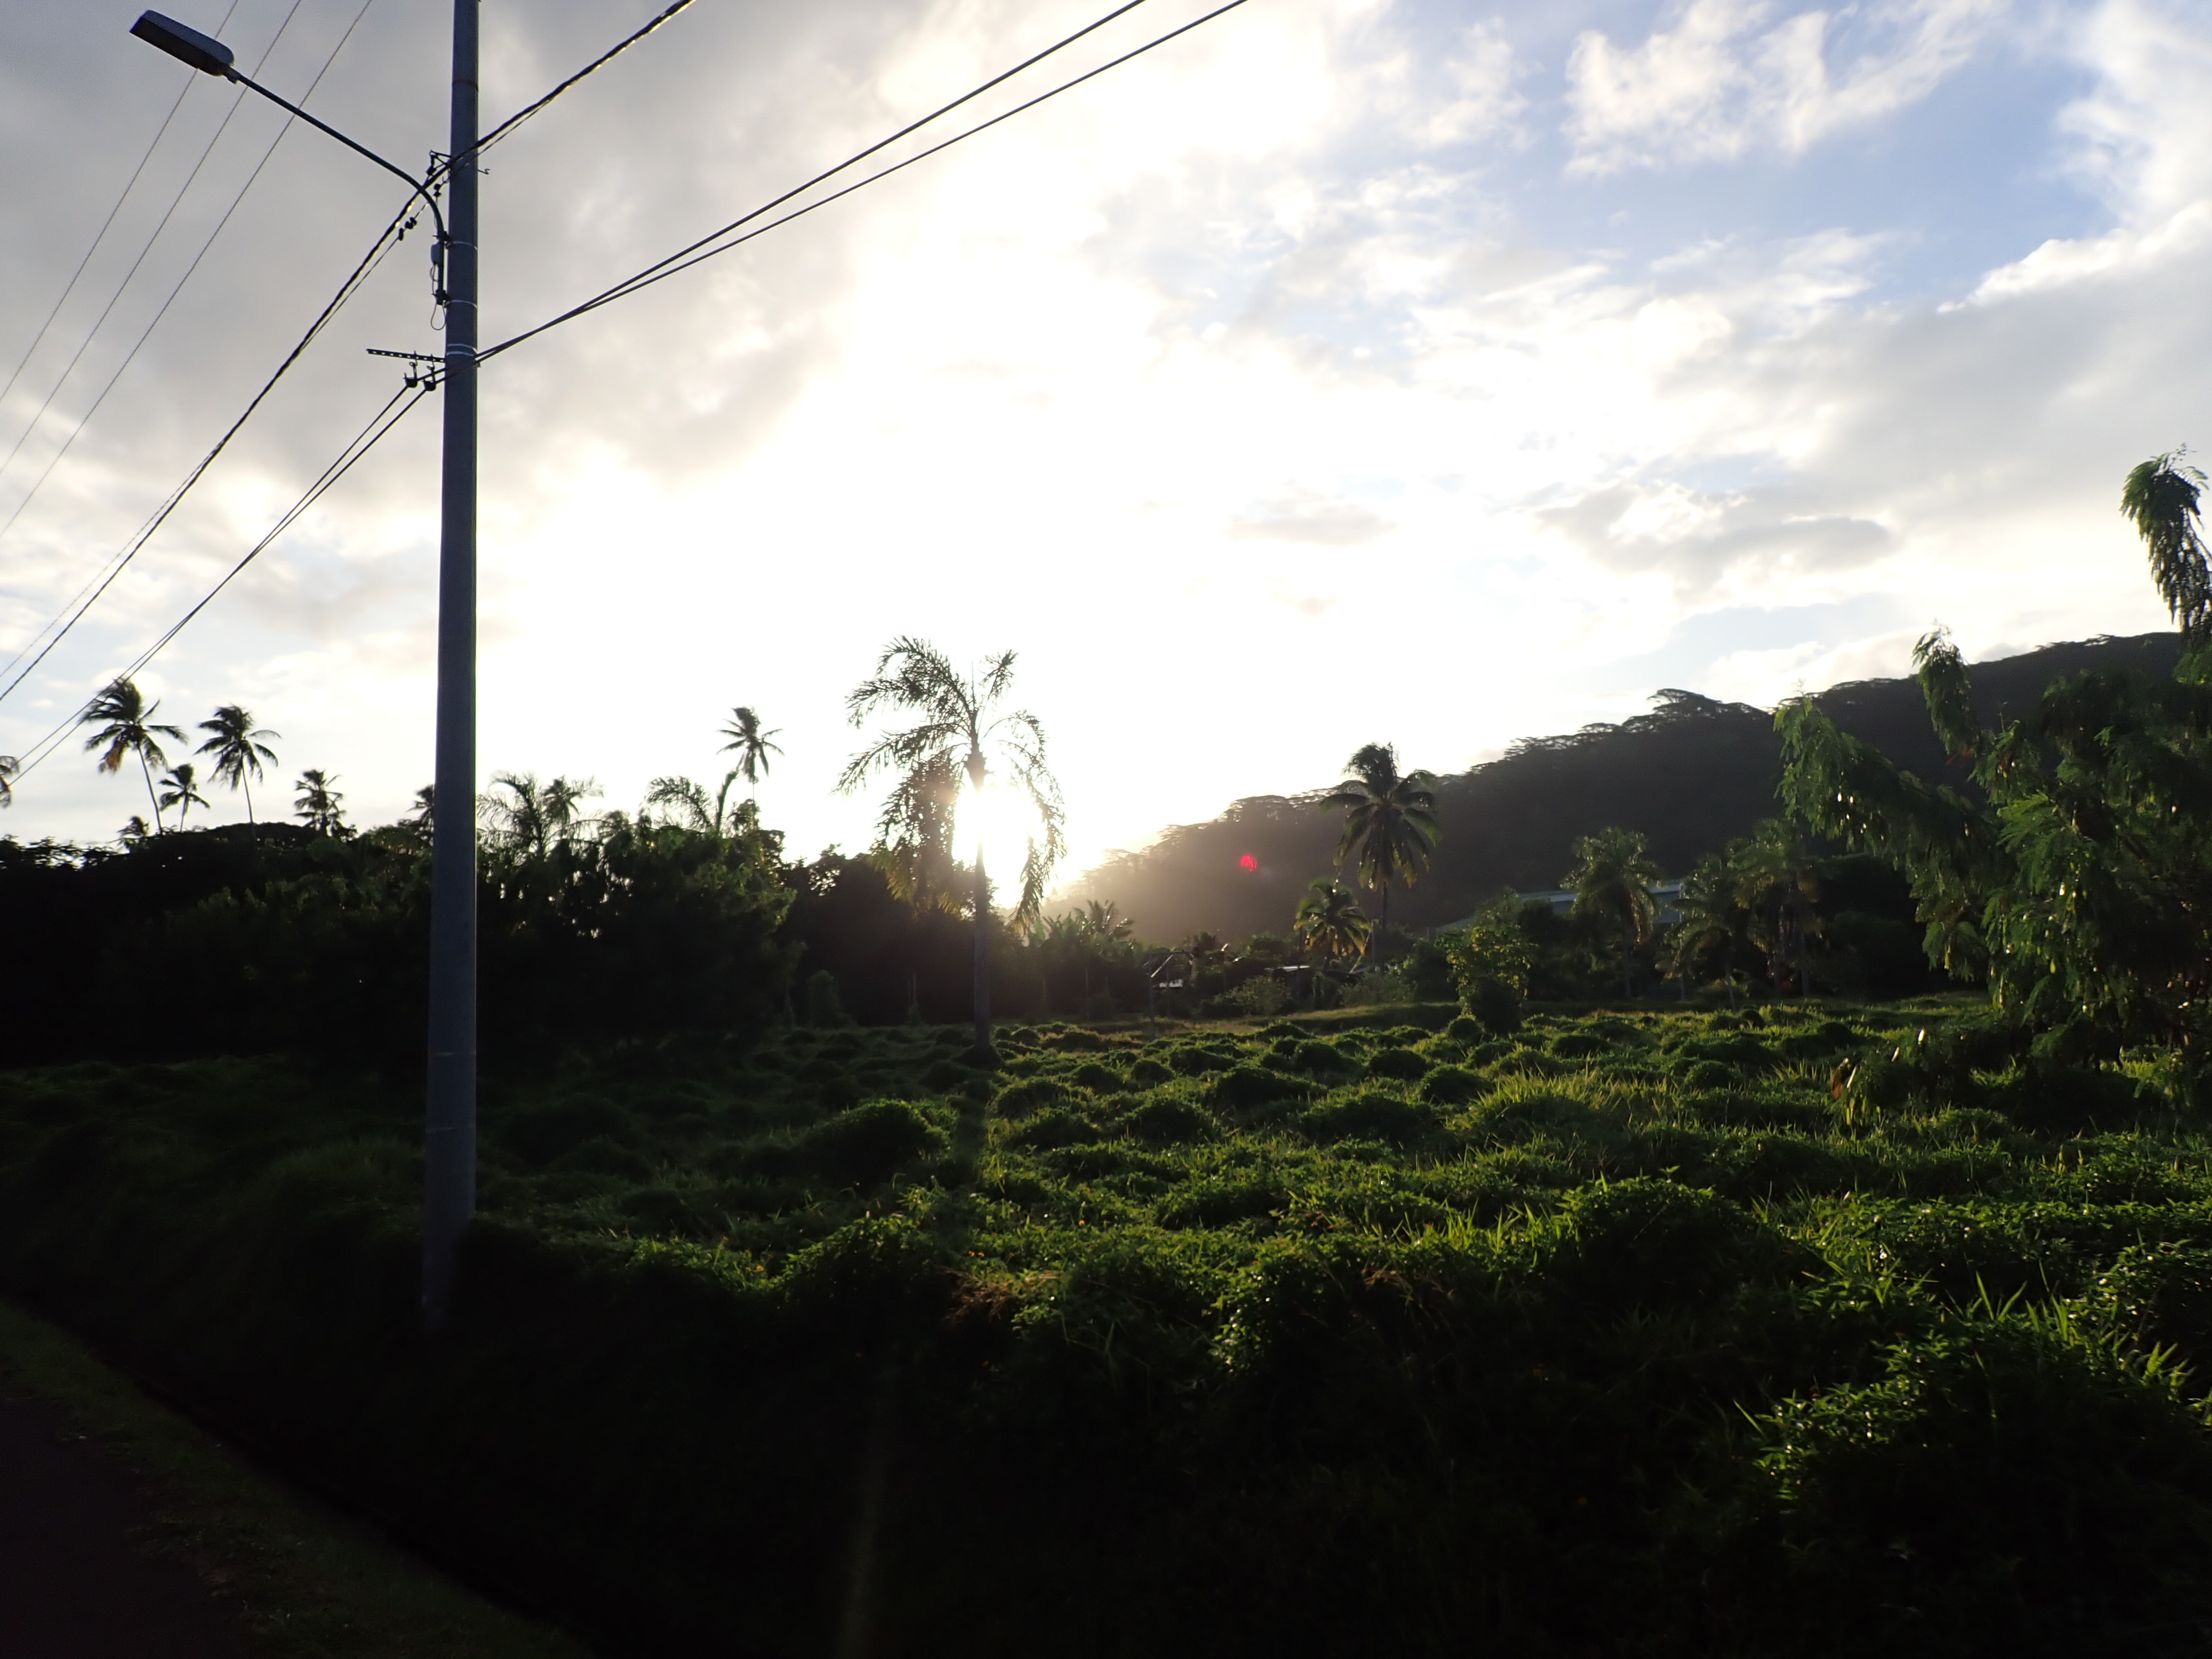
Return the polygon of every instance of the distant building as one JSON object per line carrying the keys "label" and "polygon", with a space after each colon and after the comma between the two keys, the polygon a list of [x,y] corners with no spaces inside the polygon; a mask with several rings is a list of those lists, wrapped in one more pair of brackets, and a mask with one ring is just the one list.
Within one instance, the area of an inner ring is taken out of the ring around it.
{"label": "distant building", "polygon": [[[1651,883],[1647,890],[1656,903],[1656,921],[1662,926],[1675,926],[1684,919],[1679,903],[1686,880],[1681,877]],[[1573,889],[1551,889],[1517,893],[1516,896],[1523,905],[1547,904],[1556,916],[1565,917],[1571,913],[1577,896]],[[1449,932],[1468,928],[1476,920],[1472,915],[1438,927],[1436,932]]]}

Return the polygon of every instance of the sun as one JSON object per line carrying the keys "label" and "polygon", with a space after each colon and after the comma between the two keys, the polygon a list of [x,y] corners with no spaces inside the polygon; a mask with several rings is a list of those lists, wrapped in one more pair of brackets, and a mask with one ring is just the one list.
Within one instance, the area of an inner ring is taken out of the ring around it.
{"label": "sun", "polygon": [[1039,830],[1035,807],[1022,792],[988,782],[982,791],[963,790],[956,814],[954,842],[957,857],[971,861],[977,854],[979,836],[987,869],[1009,875],[1018,871],[1026,854],[1029,841]]}

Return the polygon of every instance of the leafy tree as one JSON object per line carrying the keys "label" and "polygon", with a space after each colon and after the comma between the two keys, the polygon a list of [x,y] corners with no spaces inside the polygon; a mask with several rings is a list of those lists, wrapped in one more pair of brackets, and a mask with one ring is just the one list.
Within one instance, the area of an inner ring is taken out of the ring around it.
{"label": "leafy tree", "polygon": [[1346,819],[1335,855],[1339,865],[1353,859],[1361,883],[1381,896],[1381,924],[1369,937],[1387,941],[1390,889],[1400,880],[1410,884],[1425,867],[1438,836],[1434,775],[1420,769],[1401,775],[1395,745],[1370,743],[1358,749],[1346,764],[1348,775],[1317,803],[1322,811],[1345,811]]}
{"label": "leafy tree", "polygon": [[1297,908],[1294,920],[1294,933],[1301,945],[1331,961],[1360,953],[1367,946],[1374,925],[1361,909],[1352,889],[1328,877],[1314,879]]}
{"label": "leafy tree", "polygon": [[337,780],[319,769],[308,769],[302,771],[295,786],[298,791],[295,815],[301,818],[311,831],[319,835],[338,836],[345,833],[342,811],[343,794],[331,787]]}
{"label": "leafy tree", "polygon": [[212,734],[195,752],[212,756],[213,775],[235,791],[243,788],[248,809],[250,836],[256,823],[250,783],[264,776],[263,763],[276,766],[279,758],[264,741],[282,736],[271,729],[256,729],[252,714],[240,704],[220,705],[210,720],[200,723],[198,729]]}
{"label": "leafy tree", "polygon": [[156,833],[162,828],[160,804],[155,801],[152,768],[167,765],[167,757],[158,739],[163,737],[183,743],[186,735],[179,726],[155,722],[159,702],[149,705],[132,678],[121,675],[94,696],[78,724],[101,726],[85,743],[86,751],[101,751],[98,765],[100,771],[118,772],[125,757],[135,755],[139,760],[150,800],[155,802]]}
{"label": "leafy tree", "polygon": [[1660,873],[1649,855],[1644,835],[1612,825],[1577,841],[1571,849],[1577,864],[1562,883],[1575,890],[1575,914],[1601,918],[1619,932],[1623,996],[1633,995],[1632,958],[1634,951],[1650,939],[1656,908],[1649,890]]}
{"label": "leafy tree", "polygon": [[1501,1036],[1519,1027],[1522,1000],[1528,994],[1534,964],[1534,951],[1523,930],[1494,907],[1465,929],[1455,929],[1442,936],[1441,947],[1464,1006],[1490,1031]]}
{"label": "leafy tree", "polygon": [[2172,1048],[2193,1076],[2212,1036],[2212,649],[2206,635],[2212,573],[2198,527],[2199,477],[2162,455],[2129,473],[2121,507],[2144,538],[2154,580],[2188,645],[2170,680],[2103,670],[2053,681],[2030,714],[1996,729],[1982,726],[1972,700],[1972,678],[1956,647],[1938,629],[1918,642],[1915,663],[1932,724],[1979,794],[1924,781],[1838,728],[1809,699],[1787,703],[1775,716],[1784,745],[1784,799],[1819,830],[1876,854],[1907,875],[1925,932],[1928,956],[1962,978],[1984,977],[1996,1006],[2049,1036],[2054,1057],[2112,1057],[2124,1042]]}
{"label": "leafy tree", "polygon": [[163,808],[173,806],[178,810],[179,830],[184,827],[190,806],[198,805],[204,808],[208,803],[196,787],[195,769],[191,762],[179,763],[167,772],[160,781],[161,787],[157,804]]}
{"label": "leafy tree", "polygon": [[[1066,850],[1060,792],[1047,763],[1045,731],[1036,716],[1025,710],[999,711],[1011,687],[1016,654],[1010,651],[986,659],[970,674],[963,676],[943,653],[922,640],[902,636],[879,655],[874,674],[848,696],[850,723],[859,727],[880,709],[920,716],[913,726],[884,733],[848,763],[837,781],[840,792],[853,793],[879,771],[896,774],[895,788],[879,818],[879,839],[889,850],[904,846],[920,854],[949,848],[954,798],[948,787],[964,775],[972,799],[981,796],[994,758],[1036,815],[1038,830],[1030,835],[1013,923],[1022,928],[1036,921],[1050,872]],[[979,1050],[990,1042],[988,941],[992,905],[984,850],[978,844],[974,871],[974,1032]]]}
{"label": "leafy tree", "polygon": [[755,709],[743,705],[733,708],[732,722],[720,733],[731,739],[720,752],[736,752],[738,757],[731,776],[743,775],[750,789],[756,792],[759,780],[769,772],[769,755],[781,755],[781,749],[769,740],[780,734],[781,727],[763,732]]}

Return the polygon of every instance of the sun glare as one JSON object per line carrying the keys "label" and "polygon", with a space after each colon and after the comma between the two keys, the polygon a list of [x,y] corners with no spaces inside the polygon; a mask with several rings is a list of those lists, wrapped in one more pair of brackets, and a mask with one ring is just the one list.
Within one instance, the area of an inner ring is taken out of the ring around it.
{"label": "sun glare", "polygon": [[1013,789],[988,784],[981,792],[964,791],[956,815],[955,845],[961,858],[972,860],[978,849],[978,837],[988,868],[1006,878],[1018,870],[1025,855],[1029,839],[1037,830],[1037,819],[1027,797]]}

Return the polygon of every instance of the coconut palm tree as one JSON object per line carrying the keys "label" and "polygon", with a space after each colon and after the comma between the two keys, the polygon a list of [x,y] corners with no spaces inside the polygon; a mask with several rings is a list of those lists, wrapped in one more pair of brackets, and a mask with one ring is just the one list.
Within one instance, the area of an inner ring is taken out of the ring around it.
{"label": "coconut palm tree", "polygon": [[214,734],[194,752],[213,756],[213,776],[234,790],[244,789],[248,809],[250,837],[253,832],[256,822],[250,783],[264,777],[263,762],[273,766],[278,763],[278,757],[265,741],[281,737],[281,733],[270,729],[256,729],[252,714],[240,704],[220,705],[210,720],[200,723],[198,729]]}
{"label": "coconut palm tree", "polygon": [[1650,938],[1656,908],[1649,890],[1660,873],[1650,857],[1644,835],[1613,825],[1577,840],[1571,849],[1578,863],[1562,884],[1575,890],[1574,913],[1605,917],[1620,929],[1624,997],[1633,996],[1632,951]]}
{"label": "coconut palm tree", "polygon": [[2121,508],[2144,541],[2156,587],[2183,635],[2185,646],[2192,650],[2212,641],[2212,568],[2199,530],[2198,507],[2206,475],[2183,461],[2183,452],[2157,455],[2131,469],[2124,484]]}
{"label": "coconut palm tree", "polygon": [[20,759],[14,756],[0,755],[0,809],[12,805],[14,781],[21,769]]}
{"label": "coconut palm tree", "polygon": [[431,844],[434,832],[434,784],[425,784],[416,792],[413,814],[400,820],[400,825],[427,848]]}
{"label": "coconut palm tree", "polygon": [[780,733],[781,727],[763,732],[757,714],[750,707],[740,705],[732,709],[732,720],[720,733],[731,739],[720,752],[737,751],[738,757],[732,775],[744,775],[750,790],[756,792],[759,780],[769,772],[768,756],[784,752],[769,739]]}
{"label": "coconut palm tree", "polygon": [[304,820],[307,827],[318,835],[337,836],[344,830],[342,811],[343,794],[331,787],[337,780],[318,769],[305,769],[294,786],[300,792],[295,801],[295,815]]}
{"label": "coconut palm tree", "polygon": [[1344,810],[1346,820],[1335,856],[1340,865],[1352,858],[1362,883],[1382,897],[1380,923],[1368,937],[1386,948],[1390,888],[1401,880],[1409,885],[1425,867],[1438,836],[1434,775],[1419,769],[1401,774],[1395,745],[1370,743],[1358,750],[1346,764],[1348,775],[1317,803],[1322,811]]}
{"label": "coconut palm tree", "polygon": [[[897,781],[879,819],[879,836],[895,857],[900,846],[921,855],[949,847],[953,792],[964,774],[971,801],[981,799],[995,759],[1008,785],[1024,797],[1037,823],[1030,836],[1013,924],[1024,929],[1036,921],[1049,874],[1065,852],[1064,811],[1060,788],[1047,763],[1045,731],[1035,714],[1020,709],[1000,712],[1011,684],[1017,654],[1010,651],[985,659],[963,676],[937,647],[902,635],[881,653],[873,675],[848,696],[847,715],[856,727],[880,709],[920,716],[915,725],[884,733],[848,763],[837,781],[841,793],[855,792],[878,772],[893,772]],[[974,865],[974,1026],[978,1050],[988,1048],[990,1036],[988,944],[992,907],[984,849],[979,838]]]}
{"label": "coconut palm tree", "polygon": [[[98,769],[112,773],[118,770],[125,757],[134,755],[139,759],[150,801],[155,799],[152,768],[167,765],[167,757],[158,739],[164,737],[182,743],[186,734],[178,726],[155,722],[159,702],[149,704],[129,676],[119,676],[94,696],[78,721],[81,726],[100,726],[84,745],[87,751],[101,750]],[[156,833],[162,828],[159,802],[155,802]]]}
{"label": "coconut palm tree", "polygon": [[1330,878],[1315,878],[1297,909],[1293,927],[1295,935],[1304,947],[1330,960],[1358,954],[1367,946],[1374,925],[1360,908],[1352,889]]}
{"label": "coconut palm tree", "polygon": [[161,787],[157,803],[163,808],[173,806],[178,810],[179,830],[184,827],[190,806],[198,805],[204,808],[209,805],[196,787],[195,768],[191,762],[178,763],[159,780]]}

